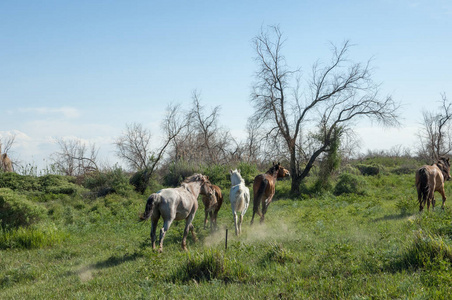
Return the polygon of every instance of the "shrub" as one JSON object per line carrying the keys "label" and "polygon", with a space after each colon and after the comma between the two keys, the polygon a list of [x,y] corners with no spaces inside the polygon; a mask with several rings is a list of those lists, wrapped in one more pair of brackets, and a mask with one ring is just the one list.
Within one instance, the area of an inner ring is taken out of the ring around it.
{"label": "shrub", "polygon": [[210,250],[200,255],[189,255],[186,263],[179,269],[175,273],[172,277],[172,281],[175,282],[179,281],[186,282],[193,280],[200,281],[209,281],[213,279],[223,279],[224,271],[225,271],[224,264],[224,259],[219,251]]}
{"label": "shrub", "polygon": [[229,166],[221,165],[212,165],[210,166],[206,166],[202,168],[200,172],[204,175],[208,176],[211,183],[219,186],[222,188],[226,188],[224,187],[230,186],[230,181],[228,177],[230,168],[227,167]]}
{"label": "shrub", "polygon": [[3,228],[9,228],[23,226],[27,226],[38,222],[46,217],[47,210],[40,205],[32,202],[28,200],[23,196],[16,193],[10,189],[4,188],[0,188],[0,216],[1,224]]}
{"label": "shrub", "polygon": [[144,194],[145,191],[149,184],[150,178],[151,175],[149,170],[145,169],[143,170],[137,171],[137,172],[133,174],[129,181],[130,184],[133,185],[136,191],[142,194]]}
{"label": "shrub", "polygon": [[416,170],[419,167],[412,165],[403,165],[399,167],[392,170],[391,169],[391,173],[393,173],[399,175],[410,174],[414,174]]}
{"label": "shrub", "polygon": [[129,177],[120,167],[116,167],[110,171],[104,172],[96,172],[91,174],[84,179],[83,186],[91,190],[96,193],[98,197],[102,197],[107,195],[111,193],[116,193],[125,196],[129,195],[133,190],[133,186],[129,184]]}
{"label": "shrub", "polygon": [[380,165],[372,164],[373,165],[358,164],[357,167],[360,171],[362,175],[374,176],[379,174],[382,168]]}
{"label": "shrub", "polygon": [[169,165],[168,172],[164,177],[164,185],[174,187],[179,186],[182,181],[186,178],[194,174],[195,173],[199,173],[199,167],[195,166],[192,164],[188,162],[182,161],[178,161]]}
{"label": "shrub", "polygon": [[334,189],[334,193],[337,197],[337,195],[346,194],[353,194],[364,195],[365,193],[365,188],[366,184],[367,184],[365,180],[359,176],[350,174],[348,173],[344,173],[339,176],[339,177],[338,181]]}
{"label": "shrub", "polygon": [[245,180],[246,185],[253,183],[255,177],[260,173],[258,169],[257,168],[256,164],[253,164],[245,162],[241,162],[237,165],[237,169],[240,169],[242,178]]}
{"label": "shrub", "polygon": [[39,190],[40,187],[38,182],[37,177],[20,175],[16,173],[10,172],[0,173],[0,188],[8,188],[12,190],[19,190],[17,189],[28,191]]}
{"label": "shrub", "polygon": [[74,194],[78,191],[79,187],[74,183],[75,179],[74,177],[57,175],[44,175],[46,176],[38,177],[38,181],[40,185],[40,190],[45,193],[56,194],[65,194],[70,195]]}

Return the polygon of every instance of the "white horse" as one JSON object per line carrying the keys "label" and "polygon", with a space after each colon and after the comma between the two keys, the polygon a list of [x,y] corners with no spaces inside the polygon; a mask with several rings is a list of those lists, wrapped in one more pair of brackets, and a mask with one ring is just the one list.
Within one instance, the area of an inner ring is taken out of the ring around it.
{"label": "white horse", "polygon": [[[241,232],[241,226],[243,219],[243,217],[247,210],[249,205],[250,199],[250,195],[248,187],[246,187],[244,179],[240,176],[240,170],[230,170],[231,178],[231,186],[230,193],[229,198],[230,196],[231,207],[233,215],[236,235],[239,235]],[[237,223],[237,213],[240,213],[239,219]]]}
{"label": "white horse", "polygon": [[160,217],[164,219],[163,227],[160,231],[159,246],[159,252],[163,252],[163,241],[166,233],[169,229],[171,224],[174,220],[186,220],[182,243],[182,248],[187,251],[186,242],[188,232],[191,231],[194,241],[196,238],[192,222],[198,207],[198,203],[197,199],[199,194],[208,195],[214,193],[210,186],[211,185],[207,177],[201,174],[194,174],[185,180],[180,187],[163,189],[155,193],[151,194],[147,201],[145,211],[141,218],[143,220],[151,219],[151,231],[150,235],[153,249],[155,249],[156,233],[156,228]]}

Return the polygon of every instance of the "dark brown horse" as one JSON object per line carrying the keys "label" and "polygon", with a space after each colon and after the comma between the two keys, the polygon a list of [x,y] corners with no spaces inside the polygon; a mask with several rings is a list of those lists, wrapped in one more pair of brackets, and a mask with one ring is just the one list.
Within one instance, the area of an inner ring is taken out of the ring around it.
{"label": "dark brown horse", "polygon": [[210,216],[210,229],[217,229],[217,216],[223,202],[223,196],[221,190],[218,186],[214,185],[210,185],[211,189],[214,191],[214,195],[208,194],[209,195],[204,195],[202,199],[204,204],[205,209],[205,213],[204,228],[205,230],[207,225],[209,214]]}
{"label": "dark brown horse", "polygon": [[[252,226],[256,212],[260,217],[261,224],[264,220],[264,216],[271,201],[275,193],[275,187],[277,178],[282,178],[288,176],[290,176],[290,172],[278,163],[277,164],[273,163],[273,165],[265,174],[261,174],[255,177],[253,187],[254,198],[253,203],[253,214],[251,222]],[[262,211],[260,211],[260,203],[262,203]]]}
{"label": "dark brown horse", "polygon": [[416,171],[416,176],[415,176],[417,192],[418,192],[418,199],[420,207],[420,211],[422,211],[426,203],[427,205],[427,210],[429,210],[431,202],[433,209],[435,205],[434,192],[436,191],[440,193],[442,197],[442,208],[444,209],[446,198],[444,187],[444,183],[446,180],[450,180],[450,165],[449,158],[441,157],[438,162],[430,166],[426,164]]}

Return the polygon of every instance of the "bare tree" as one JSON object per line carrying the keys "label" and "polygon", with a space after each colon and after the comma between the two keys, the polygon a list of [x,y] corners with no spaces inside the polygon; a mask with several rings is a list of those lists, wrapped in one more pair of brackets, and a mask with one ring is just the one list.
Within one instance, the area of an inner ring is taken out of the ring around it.
{"label": "bare tree", "polygon": [[74,139],[66,140],[61,138],[56,140],[60,148],[60,151],[56,152],[52,155],[53,165],[58,173],[70,176],[76,176],[83,175],[90,172],[96,171],[99,169],[97,163],[97,156],[99,149],[93,144],[88,144],[79,139]]}
{"label": "bare tree", "polygon": [[424,111],[423,114],[423,128],[418,135],[420,142],[420,146],[418,150],[419,156],[430,161],[437,161],[442,156],[444,156],[450,153],[452,149],[451,122],[452,118],[452,104],[448,100],[445,93],[442,93],[441,107],[439,108],[440,112]]}
{"label": "bare tree", "polygon": [[161,160],[167,148],[172,142],[176,141],[177,136],[182,132],[187,125],[187,120],[182,117],[179,105],[169,105],[166,111],[166,115],[162,123],[162,128],[166,135],[163,143],[159,149],[151,149],[151,132],[143,127],[141,124],[135,124],[127,125],[126,130],[116,141],[115,144],[117,147],[117,155],[126,161],[131,170],[136,171],[136,175],[133,179],[133,183],[139,192],[144,192],[157,166]]}
{"label": "bare tree", "polygon": [[194,90],[192,97],[192,105],[188,112],[186,112],[185,117],[187,123],[177,138],[173,140],[173,146],[171,158],[174,161],[183,160],[187,162],[212,164],[219,163],[224,163],[232,159],[239,159],[241,152],[241,145],[234,140],[228,131],[220,127],[218,122],[219,118],[220,106],[216,106],[209,111],[201,102],[200,94]]}
{"label": "bare tree", "polygon": [[[346,128],[351,126],[353,121],[364,116],[385,125],[398,125],[397,116],[398,105],[390,96],[379,98],[380,85],[373,82],[370,61],[364,64],[351,62],[347,56],[351,46],[347,40],[340,48],[333,46],[331,60],[328,64],[314,63],[311,77],[303,81],[299,69],[290,70],[281,51],[284,44],[283,35],[278,26],[271,26],[268,31],[263,31],[253,39],[259,67],[255,75],[256,81],[251,99],[256,111],[251,118],[255,121],[263,122],[268,125],[268,136],[272,138],[281,136],[290,159],[290,169],[292,177],[291,192],[298,192],[300,183],[309,173],[316,159],[328,150],[333,140],[333,134],[339,127]],[[319,128],[323,128],[323,137],[315,143],[312,151],[306,156],[308,160],[302,162],[299,154],[305,150],[300,142],[307,141],[310,130],[319,132]],[[304,168],[300,168],[303,162]]]}
{"label": "bare tree", "polygon": [[132,124],[127,124],[125,132],[114,142],[117,147],[117,154],[119,158],[123,159],[130,168],[130,169],[135,171],[144,169],[150,166],[154,159],[150,148],[151,132],[143,127],[141,124],[134,123]]}

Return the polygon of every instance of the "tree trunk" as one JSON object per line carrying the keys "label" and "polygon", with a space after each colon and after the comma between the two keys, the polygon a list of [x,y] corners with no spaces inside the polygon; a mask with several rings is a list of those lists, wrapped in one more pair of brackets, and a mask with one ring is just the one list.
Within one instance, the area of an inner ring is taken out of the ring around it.
{"label": "tree trunk", "polygon": [[300,171],[297,166],[296,161],[296,157],[295,152],[296,151],[291,149],[290,165],[291,179],[292,180],[291,187],[291,193],[295,195],[299,194],[300,190],[301,179],[300,175]]}

